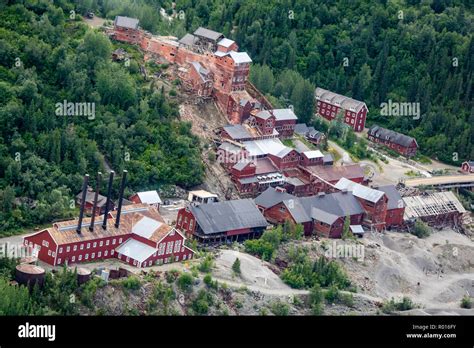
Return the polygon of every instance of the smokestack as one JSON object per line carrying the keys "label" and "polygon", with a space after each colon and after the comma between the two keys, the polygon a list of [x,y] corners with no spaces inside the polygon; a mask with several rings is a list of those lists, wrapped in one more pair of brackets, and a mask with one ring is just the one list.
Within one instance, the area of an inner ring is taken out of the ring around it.
{"label": "smokestack", "polygon": [[87,192],[89,175],[87,174],[85,174],[83,183],[82,192],[82,196],[80,209],[80,213],[79,217],[78,224],[76,231],[79,234],[81,234],[82,222],[84,213],[84,209]]}
{"label": "smokestack", "polygon": [[89,228],[90,231],[92,232],[94,228],[95,218],[95,213],[97,208],[97,204],[100,186],[100,184],[102,177],[102,173],[98,171],[97,175],[95,193],[93,207],[91,220]]}
{"label": "smokestack", "polygon": [[120,190],[119,197],[118,207],[115,225],[116,228],[119,228],[120,222],[121,212],[122,208],[122,204],[125,186],[126,180],[126,176],[128,172],[127,170],[123,170],[123,174],[122,177]]}
{"label": "smokestack", "polygon": [[108,187],[107,197],[105,210],[103,220],[102,228],[105,230],[107,227],[107,218],[109,211],[109,205],[110,207],[112,188],[113,180],[115,172],[113,171],[114,170],[110,171]]}

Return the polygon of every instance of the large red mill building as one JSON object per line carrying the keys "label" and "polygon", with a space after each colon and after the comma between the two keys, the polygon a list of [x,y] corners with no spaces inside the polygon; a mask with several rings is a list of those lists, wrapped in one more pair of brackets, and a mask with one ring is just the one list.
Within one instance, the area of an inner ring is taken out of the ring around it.
{"label": "large red mill building", "polygon": [[365,126],[366,116],[368,112],[368,109],[365,103],[330,91],[318,87],[315,91],[316,107],[316,113],[330,121],[334,120],[339,112],[343,112],[343,121],[357,132],[362,132]]}
{"label": "large red mill building", "polygon": [[139,45],[144,51],[152,55],[156,55],[182,67],[179,76],[187,87],[201,96],[208,96],[210,90],[221,111],[227,115],[231,123],[237,124],[242,122],[243,111],[257,101],[246,90],[250,67],[251,59],[247,53],[238,51],[238,46],[235,41],[225,38],[223,34],[201,27],[192,34],[187,34],[178,41],[168,37],[155,36],[139,28],[137,19],[118,16],[114,23],[114,27],[108,34],[115,40]]}
{"label": "large red mill building", "polygon": [[[37,251],[39,259],[53,266],[57,265],[99,261],[112,258],[116,258],[136,267],[147,267],[157,264],[167,263],[191,259],[195,253],[185,245],[186,237],[180,232],[165,223],[155,207],[147,204],[133,204],[122,207],[125,173],[123,175],[118,208],[115,212],[106,210],[103,215],[83,219],[84,205],[81,205],[81,212],[78,220],[73,220],[55,223],[51,227],[24,238],[24,245]],[[110,200],[111,185],[113,177],[112,171],[109,181],[109,189],[107,199]],[[87,192],[87,176],[84,185]]]}

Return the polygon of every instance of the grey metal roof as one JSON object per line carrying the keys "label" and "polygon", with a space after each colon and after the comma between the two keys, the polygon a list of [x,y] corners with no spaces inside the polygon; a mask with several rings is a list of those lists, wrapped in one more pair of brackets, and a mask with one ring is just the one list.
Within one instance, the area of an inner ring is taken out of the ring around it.
{"label": "grey metal roof", "polygon": [[198,40],[194,35],[187,33],[179,40],[179,44],[180,43],[184,45],[191,46],[195,45]]}
{"label": "grey metal roof", "polygon": [[132,227],[132,233],[136,234],[145,238],[149,239],[157,229],[163,225],[163,222],[144,216]]}
{"label": "grey metal roof", "polygon": [[240,153],[243,149],[243,148],[228,142],[223,142],[219,147],[218,149],[221,149],[226,151],[227,152],[236,154]]}
{"label": "grey metal roof", "polygon": [[218,42],[218,45],[228,48],[229,47],[234,43],[236,42],[232,40],[227,38],[224,38],[222,39]]}
{"label": "grey metal roof", "polygon": [[309,131],[309,130],[308,126],[304,123],[298,123],[300,124],[296,124],[294,130],[295,133],[305,136]]}
{"label": "grey metal roof", "polygon": [[115,19],[114,23],[116,26],[128,28],[132,29],[136,29],[138,28],[139,20],[135,18],[133,18],[122,16],[116,16]]}
{"label": "grey metal roof", "polygon": [[151,190],[153,191],[137,192],[137,194],[140,199],[141,203],[152,204],[160,204],[163,202],[162,201],[157,191],[155,190]]}
{"label": "grey metal roof", "polygon": [[206,28],[200,27],[194,32],[195,37],[196,36],[204,37],[213,41],[216,41],[223,37],[223,34]]}
{"label": "grey metal roof", "polygon": [[256,115],[259,117],[263,119],[267,119],[269,117],[273,114],[274,115],[276,120],[278,121],[287,120],[297,120],[297,117],[291,109],[275,109],[271,110],[265,110],[261,111]]}
{"label": "grey metal roof", "polygon": [[236,64],[251,63],[252,61],[249,55],[245,52],[240,52],[230,51],[229,54]]}
{"label": "grey metal roof", "polygon": [[[95,195],[95,192],[91,190],[88,189],[86,194],[86,198],[85,201],[89,203],[93,203]],[[105,205],[106,203],[107,198],[104,196],[100,194],[98,194],[97,207],[101,207]],[[75,196],[80,200],[82,199],[82,190],[80,193]]]}
{"label": "grey metal roof", "polygon": [[312,220],[311,219],[313,208],[317,208],[327,213],[340,217],[344,217],[347,215],[354,215],[363,213],[364,211],[360,203],[352,193],[348,192],[345,193],[341,192],[336,193],[326,194],[314,196],[297,198],[284,201],[285,205],[297,223],[307,222]]}
{"label": "grey metal roof", "polygon": [[132,238],[127,240],[127,241],[117,248],[118,253],[131,258],[138,261],[138,262],[142,262],[146,260],[158,250],[150,246]]}
{"label": "grey metal roof", "polygon": [[242,229],[264,227],[269,225],[262,214],[256,206],[254,201],[250,199],[242,199],[213,203],[203,204],[196,206],[190,206],[190,210],[196,219],[199,225],[205,234],[210,234]]}
{"label": "grey metal roof", "polygon": [[362,226],[360,225],[350,225],[350,229],[352,233],[357,234],[364,234],[365,232]]}
{"label": "grey metal roof", "polygon": [[327,163],[332,162],[334,161],[332,155],[330,154],[325,154],[323,158],[323,163]]}
{"label": "grey metal roof", "polygon": [[387,209],[392,209],[403,208],[405,205],[403,200],[400,194],[394,185],[387,185],[385,186],[381,186],[377,188],[379,190],[385,193],[388,199]]}
{"label": "grey metal roof", "polygon": [[241,171],[239,170],[243,170],[251,161],[247,159],[243,159],[241,160],[235,164],[232,168]]}
{"label": "grey metal roof", "polygon": [[274,155],[280,158],[282,158],[289,154],[289,153],[294,150],[293,149],[288,147],[286,147],[282,149],[277,153],[275,154]]}
{"label": "grey metal roof", "polygon": [[337,106],[342,108],[348,110],[356,112],[360,111],[361,108],[365,106],[367,108],[366,104],[364,102],[360,101],[338,94],[322,88],[317,87],[315,91],[315,96],[317,100],[321,100]]}
{"label": "grey metal roof", "polygon": [[223,128],[231,138],[238,140],[243,139],[247,139],[252,138],[252,136],[243,125],[237,124],[239,125],[232,125],[224,126]]}
{"label": "grey metal roof", "polygon": [[257,140],[245,141],[243,143],[250,156],[262,156],[270,154],[277,156],[279,153],[288,148],[282,143],[280,139],[276,138],[271,138],[267,139],[261,139]]}
{"label": "grey metal roof", "polygon": [[340,218],[340,217],[330,213],[318,208],[313,207],[311,213],[311,217],[315,220],[331,225]]}
{"label": "grey metal roof", "polygon": [[286,179],[287,183],[291,185],[296,187],[301,186],[307,185],[303,182],[303,181],[296,177],[286,177]]}
{"label": "grey metal roof", "polygon": [[414,141],[417,147],[419,147],[415,139],[406,135],[397,132],[375,125],[374,125],[369,129],[368,134],[377,138],[385,141],[387,140],[393,143],[406,147],[410,146]]}
{"label": "grey metal roof", "polygon": [[323,158],[324,156],[321,152],[320,150],[314,150],[310,151],[306,151],[302,153],[309,159],[319,158]]}
{"label": "grey metal roof", "polygon": [[275,116],[277,121],[284,120],[296,120],[298,119],[292,109],[286,108],[288,109],[273,109],[273,113]]}
{"label": "grey metal roof", "polygon": [[255,203],[260,206],[264,207],[266,209],[271,207],[285,200],[295,198],[294,196],[290,194],[285,191],[278,191],[276,188],[270,187],[255,198]]}
{"label": "grey metal roof", "polygon": [[238,180],[241,184],[245,184],[258,183],[258,181],[257,176],[253,176],[251,177],[247,177],[238,179]]}
{"label": "grey metal roof", "polygon": [[335,185],[336,189],[343,190],[345,189],[352,192],[356,197],[375,203],[379,201],[384,195],[384,192],[377,190],[371,188],[357,183],[353,181],[349,180],[345,178],[341,178]]}

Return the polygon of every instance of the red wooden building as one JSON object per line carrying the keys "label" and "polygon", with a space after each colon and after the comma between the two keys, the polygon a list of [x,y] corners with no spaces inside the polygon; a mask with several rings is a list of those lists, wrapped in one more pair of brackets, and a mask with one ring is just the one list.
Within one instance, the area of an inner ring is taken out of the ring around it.
{"label": "red wooden building", "polygon": [[394,131],[386,129],[376,125],[374,125],[369,129],[368,134],[368,139],[375,143],[384,145],[389,148],[397,152],[402,155],[407,157],[411,157],[415,156],[418,146],[416,139]]}
{"label": "red wooden building", "polygon": [[264,214],[268,221],[277,224],[283,224],[286,220],[290,220],[297,224],[302,224],[304,228],[304,232],[307,237],[314,234],[326,237],[335,238],[340,238],[346,216],[349,216],[351,225],[359,225],[363,222],[364,211],[361,205],[354,195],[348,192],[340,192],[328,194],[320,193],[316,196],[302,197],[290,197],[280,194],[276,195],[265,191],[262,195],[256,198],[256,202],[259,207],[265,207]]}
{"label": "red wooden building", "polygon": [[362,132],[365,126],[366,116],[368,112],[368,109],[365,103],[330,91],[318,87],[315,91],[316,109],[316,113],[328,120],[331,121],[335,119],[339,112],[343,112],[343,121],[357,132]]}
{"label": "red wooden building", "polygon": [[129,198],[130,201],[136,204],[147,204],[153,206],[159,210],[159,208],[162,203],[162,201],[157,191],[156,190],[152,190],[150,191],[138,192],[133,195]]}
{"label": "red wooden building", "polygon": [[256,206],[254,201],[250,199],[235,200],[196,205],[192,204],[179,210],[178,214],[176,227],[183,232],[189,237],[190,236],[202,243],[219,243],[237,241],[241,241],[245,239],[260,237],[268,225],[264,217]]}
{"label": "red wooden building", "polygon": [[376,190],[354,182],[345,178],[341,178],[335,185],[336,188],[342,191],[350,191],[358,200],[365,211],[364,222],[369,227],[379,231],[384,229],[386,226],[386,220],[388,197],[383,191]]}
{"label": "red wooden building", "polygon": [[38,258],[51,265],[74,264],[86,262],[98,262],[105,259],[116,258],[135,266],[142,267],[171,262],[180,261],[192,258],[194,252],[184,244],[186,239],[180,232],[164,223],[156,208],[146,205],[129,205],[123,207],[119,228],[114,225],[117,215],[116,211],[109,213],[107,217],[108,222],[106,229],[102,227],[104,216],[100,217],[90,229],[91,218],[85,218],[79,233],[77,231],[78,221],[74,220],[56,223],[51,227],[24,238],[24,244],[39,251]]}
{"label": "red wooden building", "polygon": [[112,38],[116,40],[133,44],[141,45],[143,38],[143,31],[139,27],[139,21],[138,19],[121,16],[117,16],[114,21],[114,30],[112,36]]}
{"label": "red wooden building", "polygon": [[[87,187],[87,192],[85,198],[85,204],[84,208],[87,215],[92,215],[93,205],[94,201],[95,193],[91,187]],[[95,215],[99,215],[104,214],[106,208],[106,204],[107,198],[102,195],[98,194],[96,206],[95,211]],[[82,201],[82,191],[76,197],[76,204],[81,205]],[[113,201],[109,201],[109,211],[113,210],[115,206]]]}
{"label": "red wooden building", "polygon": [[393,227],[398,227],[403,225],[403,220],[405,209],[405,204],[400,194],[394,185],[384,185],[386,186],[375,187],[373,188],[385,193],[388,199],[387,205],[386,222],[386,228],[390,229]]}

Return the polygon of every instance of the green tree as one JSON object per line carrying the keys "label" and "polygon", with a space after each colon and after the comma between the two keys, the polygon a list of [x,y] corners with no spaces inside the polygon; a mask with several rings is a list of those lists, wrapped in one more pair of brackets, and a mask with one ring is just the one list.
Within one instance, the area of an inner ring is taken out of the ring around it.
{"label": "green tree", "polygon": [[232,269],[235,274],[240,275],[241,273],[240,265],[240,261],[239,258],[236,258],[232,266]]}

